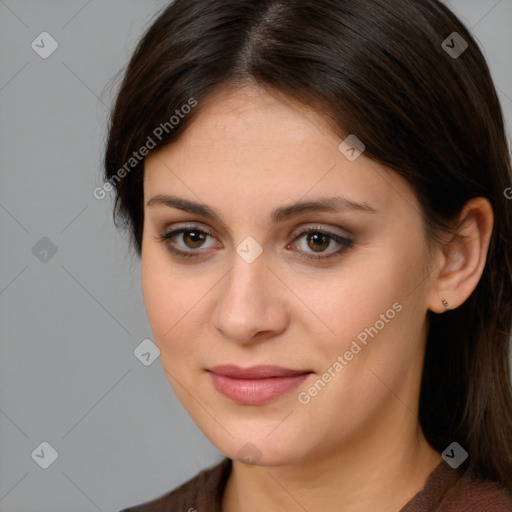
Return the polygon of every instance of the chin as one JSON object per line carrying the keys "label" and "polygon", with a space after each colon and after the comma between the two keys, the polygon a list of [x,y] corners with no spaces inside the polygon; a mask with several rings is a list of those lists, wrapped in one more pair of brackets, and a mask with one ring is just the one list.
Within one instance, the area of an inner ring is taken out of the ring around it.
{"label": "chin", "polygon": [[250,430],[241,426],[237,428],[225,427],[233,437],[223,430],[221,436],[217,430],[214,434],[201,429],[205,435],[216,448],[228,458],[251,465],[262,466],[284,466],[296,463],[305,457],[304,434],[291,435],[290,430],[284,430],[278,435],[277,430],[269,435],[272,430],[266,426],[258,429],[254,424]]}

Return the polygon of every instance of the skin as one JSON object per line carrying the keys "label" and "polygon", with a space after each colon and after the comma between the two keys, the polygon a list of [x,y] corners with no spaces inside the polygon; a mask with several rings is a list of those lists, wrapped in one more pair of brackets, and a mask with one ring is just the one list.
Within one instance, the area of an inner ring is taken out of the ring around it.
{"label": "skin", "polygon": [[[459,236],[428,254],[419,205],[410,187],[400,176],[362,155],[351,162],[337,149],[341,141],[318,113],[253,86],[219,92],[200,104],[199,115],[177,141],[147,156],[144,181],[144,222],[141,275],[145,305],[162,364],[174,392],[195,423],[220,451],[234,461],[223,499],[222,512],[288,511],[397,511],[422,488],[428,476],[443,459],[425,440],[417,415],[421,375],[428,326],[427,311],[444,312],[443,297],[454,309],[464,302],[476,286],[483,270],[493,222],[492,206],[483,197],[472,200],[463,211]],[[299,387],[266,405],[238,405],[216,391],[205,368],[230,363],[243,367],[272,364],[315,372]],[[299,403],[298,392],[308,390],[366,328],[372,326],[397,301],[403,307],[308,404]],[[272,209],[300,201],[341,194],[375,208],[378,214],[361,211],[307,212],[276,224],[269,219]],[[219,214],[221,222],[162,205],[147,206],[148,201],[161,193],[207,204]],[[355,244],[330,260],[310,261],[290,247],[312,254],[332,254],[339,246],[333,241],[312,242],[309,236],[299,234],[311,226],[349,238]],[[186,223],[213,233],[200,243],[188,233],[174,236],[174,247],[203,255],[193,259],[173,256],[159,236]],[[250,264],[237,254],[236,247],[250,235],[264,251]],[[256,465],[244,464],[238,451],[250,441],[259,450]]]}

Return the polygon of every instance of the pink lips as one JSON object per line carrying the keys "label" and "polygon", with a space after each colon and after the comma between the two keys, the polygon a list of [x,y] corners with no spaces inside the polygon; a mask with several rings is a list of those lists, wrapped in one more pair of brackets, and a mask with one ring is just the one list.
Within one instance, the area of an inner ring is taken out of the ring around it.
{"label": "pink lips", "polygon": [[231,365],[220,365],[207,370],[211,376],[214,387],[222,394],[236,403],[243,405],[257,405],[267,403],[296,387],[304,381],[312,372],[308,370],[293,370],[277,366],[256,366],[244,369]]}

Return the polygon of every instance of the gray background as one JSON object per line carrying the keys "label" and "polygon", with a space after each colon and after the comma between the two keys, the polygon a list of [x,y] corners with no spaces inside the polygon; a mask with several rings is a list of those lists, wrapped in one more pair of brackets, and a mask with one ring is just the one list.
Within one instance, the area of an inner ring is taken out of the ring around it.
{"label": "gray background", "polygon": [[[101,184],[101,162],[108,109],[113,96],[106,87],[114,75],[122,69],[143,30],[166,2],[159,0],[0,0],[0,227],[2,239],[0,249],[0,512],[53,512],[112,511],[158,497],[223,457],[203,436],[173,395],[158,359],[146,367],[132,353],[143,340],[152,337],[142,300],[138,259],[127,252],[127,239],[115,229],[111,219],[112,197],[97,201],[91,191]],[[473,30],[488,59],[510,127],[512,120],[512,81],[510,59],[512,52],[512,0],[455,0],[448,3]],[[59,46],[51,56],[43,60],[30,45],[43,30],[51,34]],[[38,447],[45,440],[58,452],[58,457],[48,469],[42,469],[31,455],[35,451],[48,461],[49,451]],[[47,237],[58,252],[43,254],[51,246],[41,238]]]}

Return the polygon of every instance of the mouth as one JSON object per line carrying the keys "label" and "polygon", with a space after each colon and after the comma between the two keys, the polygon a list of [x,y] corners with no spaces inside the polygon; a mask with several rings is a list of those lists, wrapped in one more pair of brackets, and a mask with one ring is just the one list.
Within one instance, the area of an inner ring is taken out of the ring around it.
{"label": "mouth", "polygon": [[268,403],[287,393],[298,386],[314,373],[310,370],[297,370],[275,366],[256,366],[244,369],[233,365],[223,365],[213,367],[207,370],[212,380],[213,385],[217,391],[235,403],[242,405],[259,405]]}

